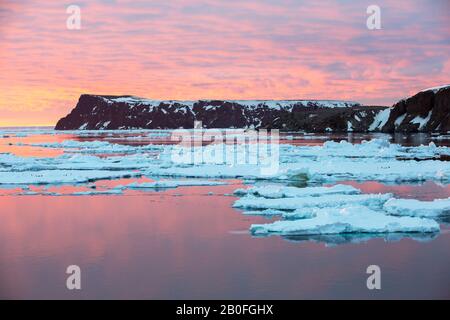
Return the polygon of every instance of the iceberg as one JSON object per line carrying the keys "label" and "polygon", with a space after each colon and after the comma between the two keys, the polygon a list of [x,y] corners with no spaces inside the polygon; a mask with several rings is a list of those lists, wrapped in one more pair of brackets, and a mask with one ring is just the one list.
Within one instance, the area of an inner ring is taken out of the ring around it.
{"label": "iceberg", "polygon": [[374,234],[381,233],[434,233],[439,232],[440,228],[437,222],[430,219],[414,217],[401,217],[389,216],[379,211],[376,211],[364,206],[349,206],[345,208],[330,208],[316,209],[312,218],[306,219],[282,221],[278,221],[267,224],[253,224],[250,228],[251,233],[255,235],[267,235],[271,234],[288,235],[311,235],[357,233],[370,233]]}

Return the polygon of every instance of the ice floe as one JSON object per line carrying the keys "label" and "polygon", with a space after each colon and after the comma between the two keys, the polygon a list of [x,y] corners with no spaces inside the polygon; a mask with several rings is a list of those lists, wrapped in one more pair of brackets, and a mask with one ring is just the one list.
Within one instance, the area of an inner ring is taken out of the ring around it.
{"label": "ice floe", "polygon": [[235,208],[252,209],[265,209],[288,210],[292,210],[304,208],[311,208],[340,207],[354,205],[363,205],[372,208],[380,208],[388,199],[392,198],[392,194],[358,194],[354,195],[338,194],[333,194],[316,197],[309,196],[305,197],[287,198],[270,199],[259,197],[247,196],[237,200],[233,205]]}
{"label": "ice floe", "polygon": [[349,206],[345,208],[332,208],[316,209],[314,217],[307,219],[277,221],[269,224],[255,224],[250,227],[251,233],[257,235],[279,234],[286,235],[306,235],[329,234],[356,233],[395,233],[399,232],[404,233],[426,233],[439,232],[439,225],[436,221],[429,219],[413,217],[401,217],[389,216],[381,212],[373,210],[364,206]]}
{"label": "ice floe", "polygon": [[385,211],[393,215],[404,216],[429,217],[437,217],[441,215],[450,215],[450,198],[446,199],[436,199],[432,201],[422,201],[414,199],[391,199],[386,202],[383,207]]}
{"label": "ice floe", "polygon": [[310,196],[318,196],[330,194],[356,194],[360,193],[360,190],[348,185],[337,185],[330,187],[311,187],[303,188],[284,186],[277,186],[269,185],[267,186],[258,186],[246,189],[239,189],[235,190],[234,194],[241,196],[246,195],[250,195],[262,197],[267,198],[288,198]]}
{"label": "ice floe", "polygon": [[0,172],[0,183],[8,185],[25,185],[30,184],[34,185],[49,184],[74,184],[104,179],[108,179],[129,178],[137,175],[137,173],[132,171],[118,171],[96,170],[41,170],[39,171],[31,171],[9,172]]}
{"label": "ice floe", "polygon": [[266,209],[264,210],[247,211],[243,211],[242,214],[247,215],[268,216],[269,217],[271,216],[282,215],[286,213],[286,211],[270,209]]}
{"label": "ice floe", "polygon": [[[235,201],[233,207],[248,210],[243,212],[247,215],[280,216],[282,220],[267,224],[252,225],[250,228],[251,234],[262,235],[276,234],[285,236],[296,235],[320,235],[356,233],[374,234],[385,233],[426,233],[439,231],[439,224],[433,220],[423,217],[432,217],[440,213],[450,211],[450,199],[445,199],[428,202],[406,199],[394,199],[392,194],[361,194],[361,190],[345,185],[337,185],[329,187],[307,187],[303,188],[289,187],[281,187],[274,185],[268,185],[236,190],[235,194],[243,197]],[[399,215],[411,216],[415,217],[399,217]]]}
{"label": "ice floe", "polygon": [[142,189],[160,189],[175,188],[185,186],[216,186],[228,184],[226,182],[220,181],[193,180],[163,180],[161,181],[138,183],[137,182],[128,184],[123,186],[118,186],[115,188]]}

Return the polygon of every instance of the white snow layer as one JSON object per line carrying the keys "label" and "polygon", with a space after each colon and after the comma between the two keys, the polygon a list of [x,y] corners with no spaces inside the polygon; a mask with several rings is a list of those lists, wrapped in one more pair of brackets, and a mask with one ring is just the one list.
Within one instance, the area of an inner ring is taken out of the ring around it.
{"label": "white snow layer", "polygon": [[426,89],[422,90],[421,92],[429,91],[433,91],[435,93],[441,90],[442,89],[449,88],[450,86],[450,85],[442,85],[444,86],[439,86]]}
{"label": "white snow layer", "polygon": [[386,108],[385,110],[378,112],[374,119],[374,120],[370,126],[369,125],[368,131],[372,131],[379,130],[385,125],[389,118],[392,108]]}
{"label": "white snow layer", "polygon": [[[304,106],[315,105],[326,108],[341,108],[346,107],[359,106],[359,103],[352,101],[330,100],[224,100],[224,102],[241,104],[242,105],[253,108],[260,107],[266,107],[279,110],[284,109],[290,110],[295,106]],[[173,106],[174,104],[178,104],[182,107],[186,106],[191,109],[193,108],[194,104],[200,101],[200,100],[195,101],[159,100],[153,100],[132,96],[124,97],[108,98],[102,97],[108,104],[115,102],[122,103],[128,103],[134,105],[140,105],[154,107],[158,106],[162,103],[165,105]],[[205,106],[206,110],[217,108],[211,104],[216,100],[201,100]]]}

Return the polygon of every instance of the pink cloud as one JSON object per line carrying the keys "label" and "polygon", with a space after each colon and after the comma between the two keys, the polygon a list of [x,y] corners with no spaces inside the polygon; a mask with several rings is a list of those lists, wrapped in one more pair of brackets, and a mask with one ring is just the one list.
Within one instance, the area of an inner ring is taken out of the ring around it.
{"label": "pink cloud", "polygon": [[82,30],[66,30],[66,7],[62,2],[30,0],[20,4],[10,1],[0,3],[1,30],[0,72],[0,125],[17,124],[53,124],[73,107],[81,93],[130,94],[159,99],[237,98],[241,99],[262,98],[272,99],[301,98],[353,99],[368,104],[389,104],[422,88],[448,82],[450,35],[448,28],[449,19],[444,13],[447,5],[445,1],[436,1],[432,8],[422,0],[408,1],[381,1],[383,30],[369,31],[365,25],[366,18],[365,5],[357,1],[334,1],[312,2],[287,0],[243,1],[78,1],[82,15]]}

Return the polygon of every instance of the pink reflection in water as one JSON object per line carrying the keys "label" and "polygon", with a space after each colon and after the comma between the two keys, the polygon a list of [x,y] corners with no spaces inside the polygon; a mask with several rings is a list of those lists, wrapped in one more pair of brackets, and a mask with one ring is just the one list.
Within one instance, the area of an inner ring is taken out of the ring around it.
{"label": "pink reflection in water", "polygon": [[[121,196],[69,197],[34,196],[24,197],[2,196],[0,235],[0,297],[7,298],[245,298],[396,297],[448,297],[450,280],[448,273],[450,236],[444,233],[432,242],[421,243],[408,239],[386,244],[383,240],[373,240],[366,243],[327,248],[323,244],[309,242],[299,243],[288,241],[280,237],[254,238],[247,233],[250,224],[266,222],[265,218],[245,216],[231,207],[236,198],[223,195],[243,185],[228,186],[187,187],[161,192],[134,193]],[[384,290],[378,293],[370,292],[365,287],[365,268],[374,262],[382,267]],[[82,291],[72,292],[65,289],[65,268],[71,264],[78,264],[82,269]],[[213,196],[205,195],[210,191],[215,192]]]}
{"label": "pink reflection in water", "polygon": [[344,181],[339,183],[351,185],[365,193],[392,193],[399,198],[411,198],[426,201],[430,201],[435,199],[446,198],[450,197],[450,185],[444,185],[429,181],[416,185],[412,184],[390,185],[385,184],[375,181],[360,182],[350,181]]}

